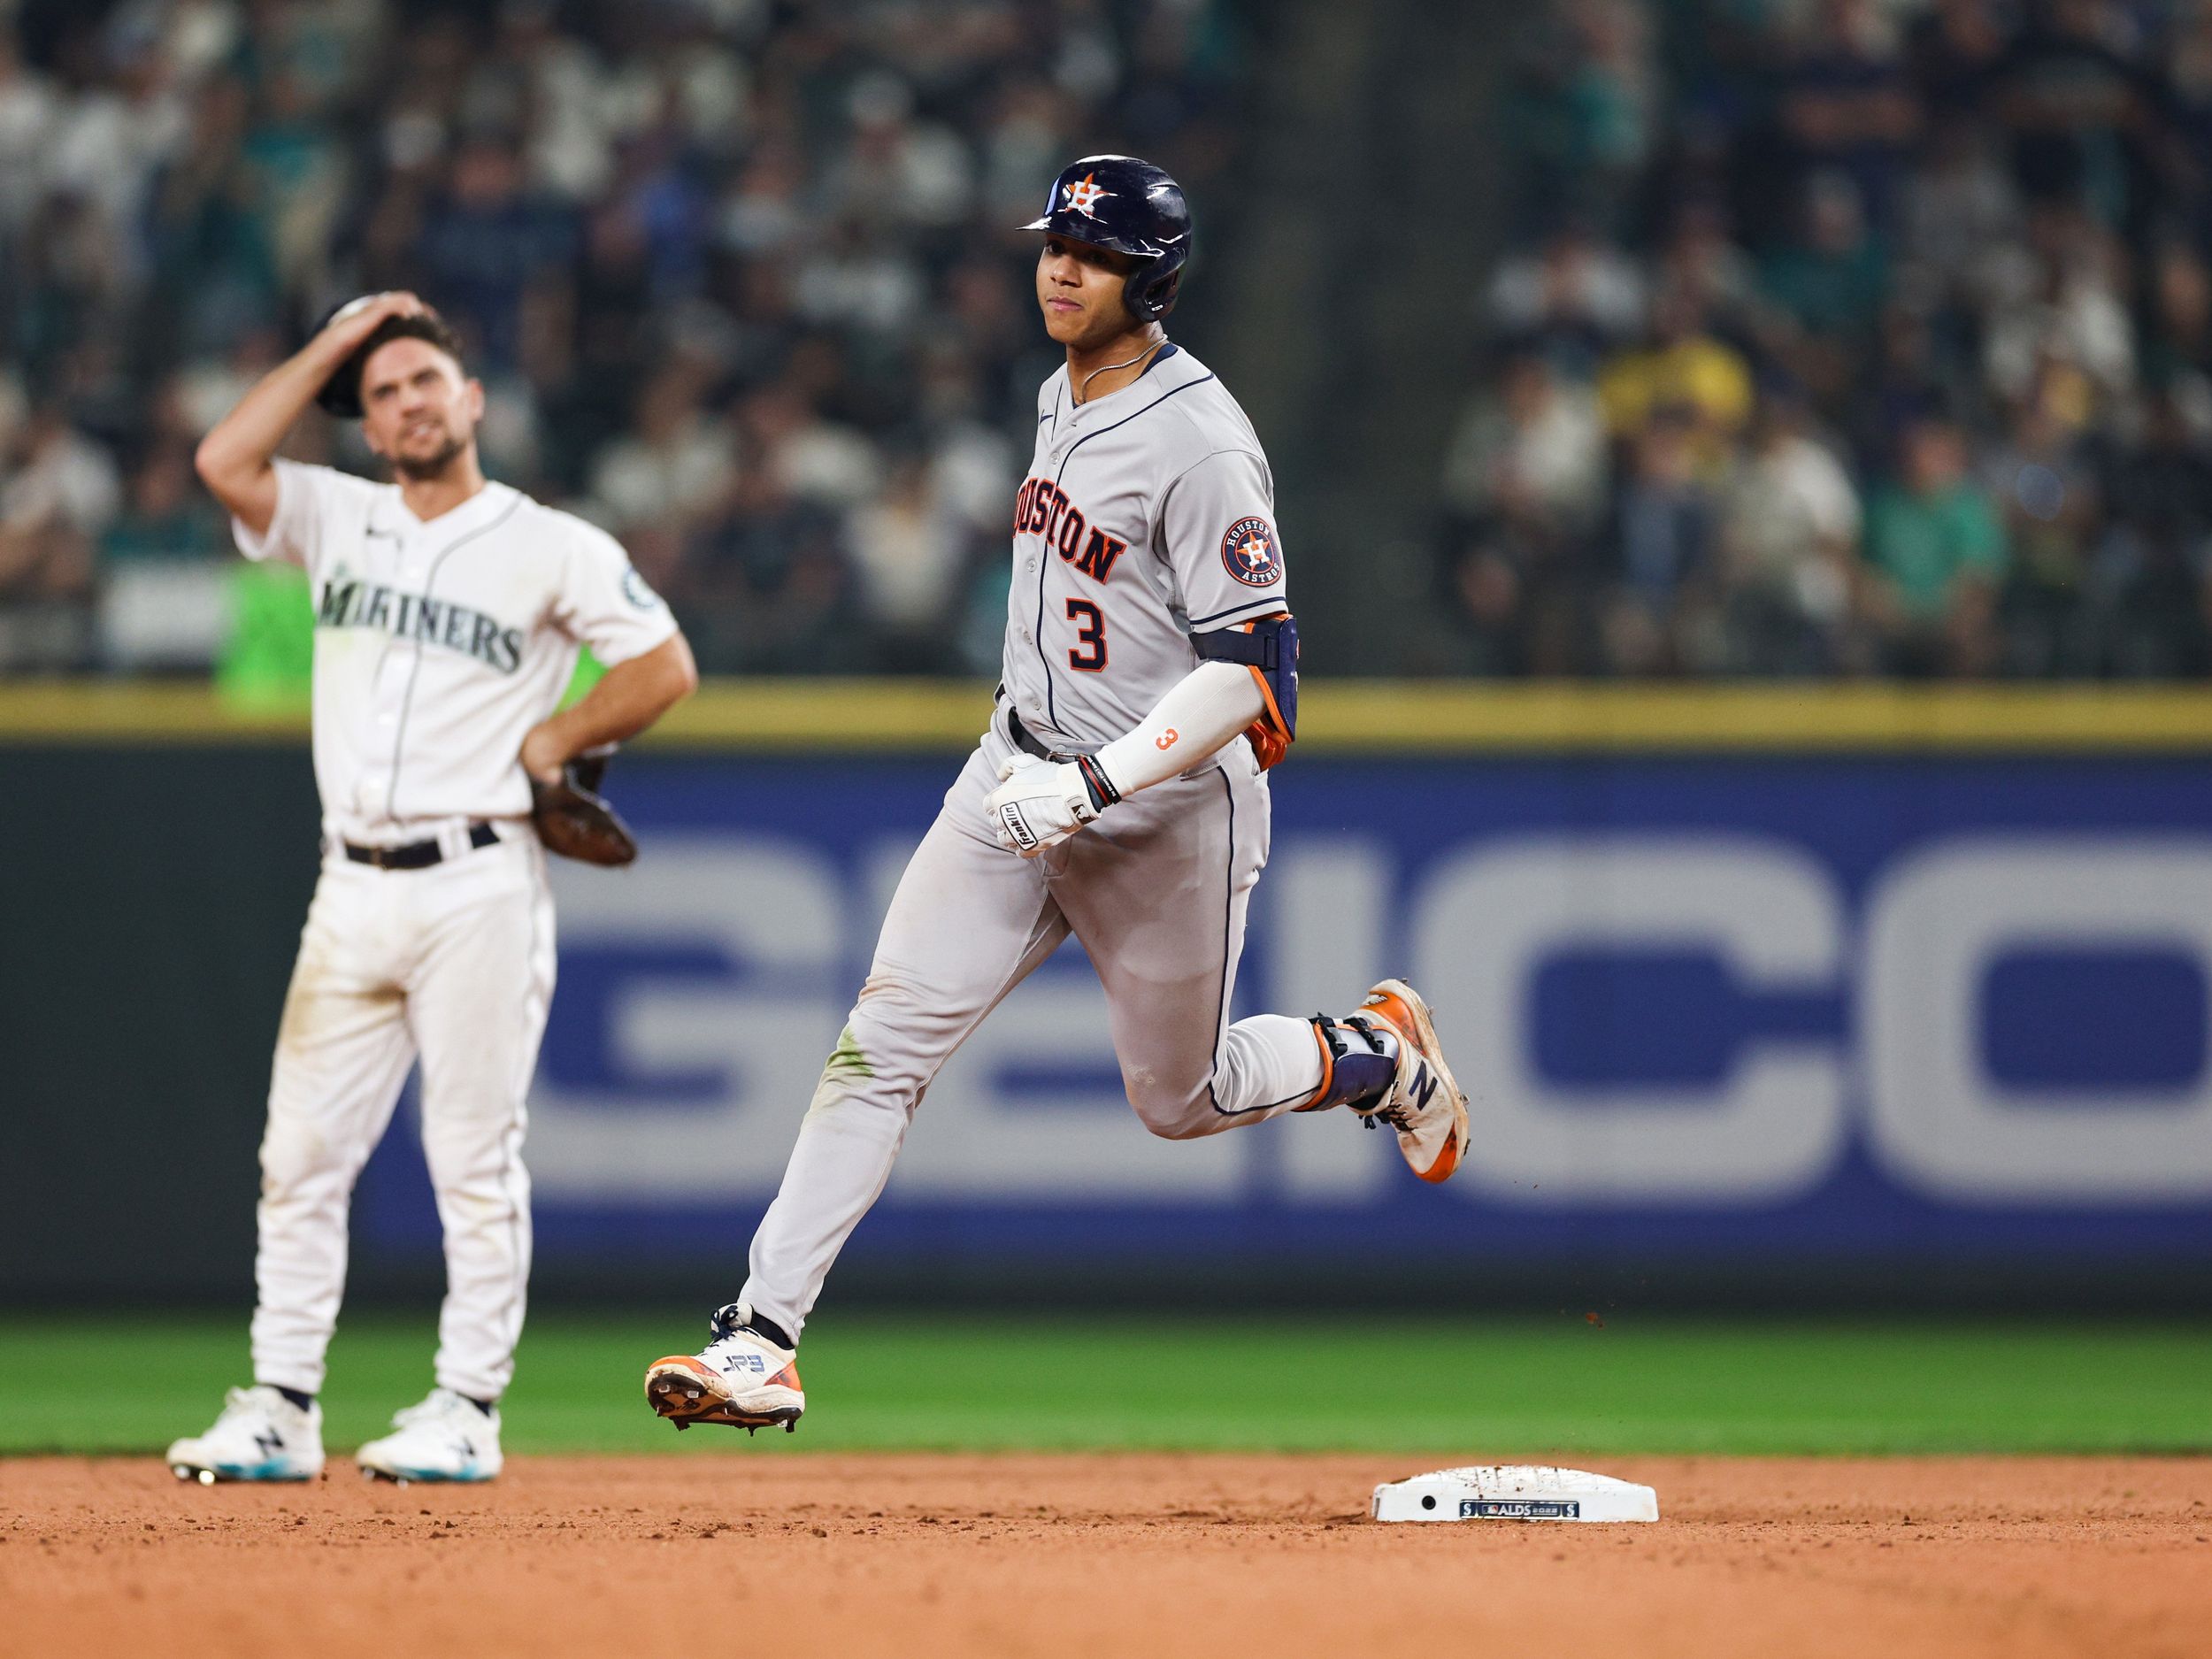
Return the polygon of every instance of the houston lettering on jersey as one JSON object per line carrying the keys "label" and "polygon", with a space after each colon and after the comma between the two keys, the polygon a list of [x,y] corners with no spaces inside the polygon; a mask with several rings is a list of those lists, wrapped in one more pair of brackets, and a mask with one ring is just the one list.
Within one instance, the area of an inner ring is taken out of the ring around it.
{"label": "houston lettering on jersey", "polygon": [[1127,547],[1126,541],[1109,535],[1103,529],[1088,524],[1084,514],[1056,484],[1043,478],[1031,477],[1018,492],[1013,534],[1037,534],[1065,561],[1087,576],[1102,583],[1108,580],[1114,564]]}
{"label": "houston lettering on jersey", "polygon": [[331,580],[326,584],[316,613],[317,626],[371,628],[465,653],[500,672],[512,674],[520,666],[525,639],[521,628],[503,626],[496,619],[462,605],[425,598],[356,579]]}

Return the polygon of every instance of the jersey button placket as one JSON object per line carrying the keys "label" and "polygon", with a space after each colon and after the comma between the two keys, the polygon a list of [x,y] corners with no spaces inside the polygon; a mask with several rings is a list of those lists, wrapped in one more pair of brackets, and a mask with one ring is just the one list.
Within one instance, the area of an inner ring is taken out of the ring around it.
{"label": "jersey button placket", "polygon": [[[400,711],[420,647],[419,641],[395,637],[380,662],[374,681],[375,736],[371,751],[373,758],[365,779],[373,795],[368,810],[380,813],[387,808],[398,759],[395,749]],[[395,558],[396,589],[418,594],[423,550],[419,536],[403,531],[398,540]]]}

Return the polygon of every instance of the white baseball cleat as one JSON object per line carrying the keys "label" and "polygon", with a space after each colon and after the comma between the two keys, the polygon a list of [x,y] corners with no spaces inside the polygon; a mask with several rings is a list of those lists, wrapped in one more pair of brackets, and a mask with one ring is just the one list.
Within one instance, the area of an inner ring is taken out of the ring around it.
{"label": "white baseball cleat", "polygon": [[1466,1098],[1445,1062],[1428,1004],[1407,982],[1387,978],[1372,987],[1353,1018],[1379,1022],[1398,1037],[1396,1071],[1391,1086],[1373,1107],[1354,1107],[1368,1122],[1387,1124],[1397,1132],[1401,1150],[1416,1174],[1427,1182],[1441,1182],[1455,1172],[1471,1133]]}
{"label": "white baseball cleat", "polygon": [[466,1397],[442,1386],[434,1388],[425,1400],[395,1414],[393,1432],[361,1447],[355,1456],[365,1477],[401,1482],[483,1482],[498,1476],[504,1463],[499,1440],[500,1420],[495,1408],[488,1412]]}
{"label": "white baseball cleat", "polygon": [[746,1427],[749,1431],[780,1425],[789,1432],[805,1409],[805,1400],[793,1351],[747,1327],[749,1312],[742,1304],[729,1304],[710,1317],[710,1342],[698,1354],[664,1356],[648,1367],[644,1394],[655,1411],[683,1431],[695,1423],[717,1423]]}
{"label": "white baseball cleat", "polygon": [[320,1476],[325,1460],[320,1439],[321,1414],[319,1403],[302,1409],[271,1386],[229,1389],[222,1412],[206,1433],[173,1441],[165,1459],[178,1479],[211,1485],[219,1481],[307,1481]]}

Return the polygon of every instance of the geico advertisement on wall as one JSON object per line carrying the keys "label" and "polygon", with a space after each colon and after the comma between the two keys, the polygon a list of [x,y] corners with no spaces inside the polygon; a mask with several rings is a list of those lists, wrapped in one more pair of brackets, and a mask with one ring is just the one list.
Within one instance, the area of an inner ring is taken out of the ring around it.
{"label": "geico advertisement on wall", "polygon": [[[2168,1243],[2212,1240],[2212,1071],[2206,1064],[2212,923],[2212,789],[2193,768],[2154,763],[1302,764],[1278,774],[1272,854],[1255,901],[1236,1011],[1345,1011],[1375,977],[1402,972],[1430,997],[1473,1112],[1474,1138],[1459,1178],[1420,1202],[1435,1217],[1803,1215],[1824,1237],[1890,1240],[1916,1217],[2166,1217]],[[772,1193],[905,859],[938,803],[949,767],[665,762],[635,770],[626,797],[648,851],[631,872],[559,871],[560,987],[533,1103],[532,1161],[541,1209],[756,1205]],[[1396,1210],[1416,1193],[1389,1141],[1334,1112],[1190,1142],[1155,1141],[1123,1102],[1100,990],[1072,943],[981,1025],[926,1094],[886,1205],[1119,1205],[1301,1211]]]}

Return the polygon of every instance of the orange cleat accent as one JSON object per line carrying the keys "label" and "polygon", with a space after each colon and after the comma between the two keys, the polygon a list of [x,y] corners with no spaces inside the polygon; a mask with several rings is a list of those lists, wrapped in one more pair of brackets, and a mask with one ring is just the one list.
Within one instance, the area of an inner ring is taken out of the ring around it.
{"label": "orange cleat accent", "polygon": [[1319,1085],[1306,1102],[1292,1109],[1295,1112],[1309,1112],[1322,1109],[1320,1103],[1327,1098],[1334,1081],[1334,1056],[1319,1027],[1316,1025],[1311,1028],[1319,1051],[1322,1071]]}
{"label": "orange cleat accent", "polygon": [[804,1410],[805,1400],[795,1363],[787,1363],[765,1380],[733,1393],[727,1380],[696,1356],[672,1355],[655,1361],[645,1371],[644,1392],[653,1411],[682,1429],[701,1422],[752,1428],[780,1426],[793,1429]]}
{"label": "orange cleat accent", "polygon": [[1428,1005],[1409,984],[1399,979],[1386,979],[1374,986],[1362,1003],[1359,1015],[1378,1019],[1400,1038],[1398,1079],[1380,1106],[1363,1115],[1395,1128],[1402,1154],[1418,1178],[1432,1184],[1448,1179],[1457,1169],[1471,1132],[1467,1100],[1444,1059]]}

